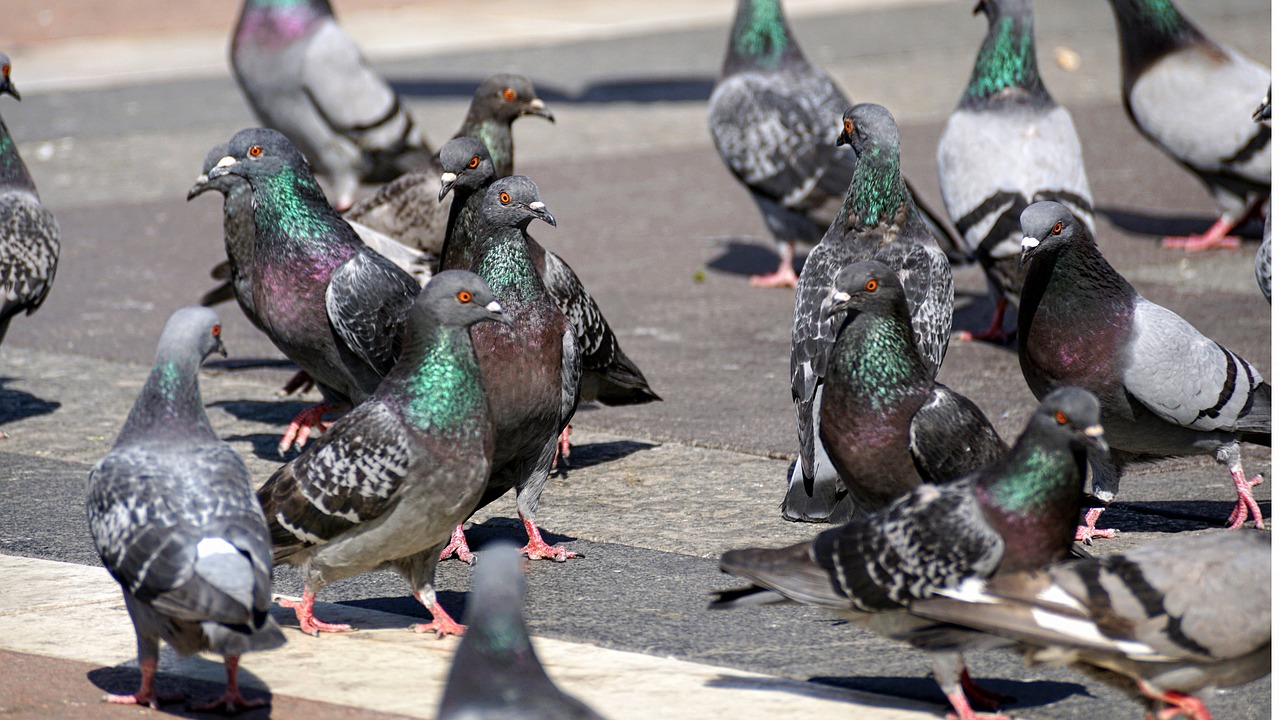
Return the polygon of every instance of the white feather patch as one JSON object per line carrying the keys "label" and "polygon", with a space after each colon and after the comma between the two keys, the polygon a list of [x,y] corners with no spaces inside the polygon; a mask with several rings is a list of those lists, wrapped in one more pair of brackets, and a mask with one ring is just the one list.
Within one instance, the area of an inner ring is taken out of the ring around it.
{"label": "white feather patch", "polygon": [[204,538],[196,545],[196,557],[201,558],[219,554],[236,554],[239,552],[235,546],[222,538]]}
{"label": "white feather patch", "polygon": [[958,587],[935,590],[936,594],[942,596],[965,602],[979,604],[1000,604],[1000,600],[986,592],[986,582],[976,578],[965,578]]}
{"label": "white feather patch", "polygon": [[1156,654],[1154,649],[1144,643],[1109,638],[1101,634],[1096,625],[1091,621],[1068,617],[1043,609],[1033,608],[1031,612],[1034,621],[1041,627],[1069,637],[1077,638],[1083,641],[1111,646],[1127,656],[1138,657]]}
{"label": "white feather patch", "polygon": [[276,519],[283,528],[301,540],[308,543],[317,545],[326,543],[325,540],[302,529],[291,525],[284,517],[281,513],[276,513]]}
{"label": "white feather patch", "polygon": [[1046,588],[1037,594],[1037,598],[1046,602],[1064,606],[1084,613],[1087,609],[1074,597],[1057,585],[1051,585]]}

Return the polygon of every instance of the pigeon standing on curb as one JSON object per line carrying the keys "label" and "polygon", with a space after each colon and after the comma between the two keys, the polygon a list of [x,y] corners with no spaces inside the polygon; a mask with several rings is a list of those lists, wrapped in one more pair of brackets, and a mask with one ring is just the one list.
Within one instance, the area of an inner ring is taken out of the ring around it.
{"label": "pigeon standing on curb", "polygon": [[466,617],[468,629],[456,650],[437,715],[439,720],[597,720],[604,719],[580,701],[556,687],[539,660],[530,639],[524,618],[525,582],[515,545],[504,541],[495,541],[486,547],[477,568]]}
{"label": "pigeon standing on curb", "polygon": [[1148,699],[1148,717],[1170,718],[1183,715],[1196,720],[1212,720],[1206,706],[1193,695],[1220,686],[1244,685],[1271,672],[1271,540],[1268,534],[1215,532],[1150,543],[1124,553],[1055,566],[1043,572],[1018,573],[967,582],[932,599],[910,605],[912,613],[1016,640],[1032,650],[1028,661],[1075,664],[1104,670],[1099,676],[1131,693],[1135,689]]}
{"label": "pigeon standing on curb", "polygon": [[797,287],[792,336],[791,365],[792,396],[796,409],[801,458],[789,472],[788,489],[782,505],[783,516],[790,521],[847,522],[856,509],[819,440],[823,386],[838,324],[822,314],[822,303],[840,270],[853,263],[873,259],[888,265],[902,278],[917,350],[931,378],[936,375],[946,351],[952,322],[954,291],[949,263],[925,225],[902,178],[898,129],[890,113],[880,105],[860,104],[845,111],[839,142],[851,145],[858,163],[840,212],[807,260]]}
{"label": "pigeon standing on curb", "polygon": [[1081,500],[1088,451],[1105,452],[1097,400],[1079,388],[1063,388],[1048,395],[1035,411],[1012,449],[995,463],[949,484],[922,484],[878,512],[817,535],[813,540],[779,549],[749,549],[726,552],[721,558],[720,570],[754,583],[751,587],[720,592],[711,608],[729,608],[794,601],[829,609],[875,631],[907,642],[932,653],[935,678],[962,720],[976,720],[970,702],[994,709],[1002,698],[970,681],[960,652],[987,646],[980,635],[966,631],[944,632],[905,613],[909,604],[958,587],[967,579],[1045,567],[1068,557]]}
{"label": "pigeon standing on curb", "polygon": [[481,321],[511,322],[483,280],[468,272],[444,272],[428,283],[409,310],[404,350],[394,367],[370,397],[341,418],[302,454],[278,470],[258,491],[271,531],[275,561],[300,567],[306,583],[301,600],[280,602],[294,609],[302,631],[313,635],[350,630],[350,626],[327,623],[314,617],[315,594],[328,583],[387,566],[407,579],[414,595],[433,616],[432,622],[415,626],[415,631],[451,635],[463,630],[438,604],[434,589],[435,567],[453,528],[470,514],[485,488],[494,446],[494,427],[470,329]]}
{"label": "pigeon standing on curb", "polygon": [[386,182],[429,161],[434,152],[391,86],[370,66],[353,40],[337,25],[329,0],[246,0],[232,37],[231,62],[236,79],[260,122],[285,134],[333,185],[338,211],[351,207],[359,182]]}
{"label": "pigeon standing on curb", "polygon": [[965,339],[991,340],[1002,344],[1009,339],[1002,326],[1006,306],[1017,304],[1025,272],[1019,265],[1021,233],[1018,217],[1028,204],[1042,200],[1055,200],[1067,205],[1086,226],[1093,230],[1093,206],[1078,136],[1070,114],[1050,96],[1037,70],[1031,0],[980,0],[974,11],[986,13],[989,27],[964,94],[945,125],[937,150],[939,184],[946,209],[968,251],[981,263],[997,306],[989,329],[977,334],[963,333]]}
{"label": "pigeon standing on curb", "polygon": [[222,697],[196,709],[237,710],[265,705],[265,700],[245,700],[238,688],[238,661],[243,653],[277,648],[286,641],[269,612],[271,585],[271,543],[263,513],[253,494],[251,479],[242,458],[215,434],[205,413],[198,382],[199,364],[214,351],[225,355],[218,316],[207,308],[186,308],[173,313],[161,335],[153,369],[110,452],[91,471],[88,484],[87,517],[95,548],[112,577],[120,583],[137,638],[141,685],[134,694],[107,696],[110,703],[158,706],[163,699],[154,686],[161,638],[183,656],[208,650],[224,656],[228,684]]}
{"label": "pigeon standing on curb", "polygon": [[[1032,392],[1040,398],[1059,386],[1074,385],[1091,390],[1102,402],[1102,421],[1112,448],[1110,458],[1092,457],[1094,499],[1106,504],[1113,498],[1126,465],[1188,455],[1211,455],[1229,470],[1239,499],[1227,523],[1235,529],[1251,518],[1260,530],[1266,525],[1251,490],[1263,477],[1246,478],[1240,458],[1240,440],[1270,446],[1270,387],[1250,363],[1200,333],[1180,316],[1143,298],[1103,257],[1090,234],[1066,207],[1050,201],[1029,206],[1022,215],[1023,262],[1029,266],[1018,319],[1018,353],[1023,374]],[[1077,539],[1089,541],[1100,510],[1091,511]]]}
{"label": "pigeon standing on curb", "polygon": [[420,289],[416,281],[393,263],[367,247],[351,227],[332,209],[302,156],[280,132],[263,128],[241,130],[230,140],[228,154],[208,173],[211,182],[229,174],[247,180],[253,195],[255,248],[249,274],[254,306],[263,330],[279,349],[317,382],[325,402],[302,411],[291,423],[279,445],[281,454],[293,444],[304,445],[313,427],[324,427],[324,413],[360,402],[370,395],[398,358],[406,313]]}
{"label": "pigeon standing on curb", "polygon": [[1171,0],[1111,0],[1118,28],[1122,69],[1122,86],[1125,109],[1138,131],[1205,184],[1217,203],[1219,217],[1205,233],[1182,238],[1165,238],[1163,245],[1191,250],[1238,246],[1238,239],[1227,234],[1255,213],[1271,191],[1271,127],[1250,122],[1249,116],[1270,84],[1270,71],[1230,48],[1214,42],[1179,12]]}

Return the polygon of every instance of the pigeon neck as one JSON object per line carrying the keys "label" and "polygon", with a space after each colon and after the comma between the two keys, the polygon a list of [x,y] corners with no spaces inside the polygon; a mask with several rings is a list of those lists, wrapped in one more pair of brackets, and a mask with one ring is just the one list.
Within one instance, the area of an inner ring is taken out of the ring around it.
{"label": "pigeon neck", "polygon": [[1027,99],[1041,105],[1051,101],[1039,75],[1036,59],[1032,19],[1024,6],[1016,15],[996,17],[992,22],[985,40],[979,52],[962,104],[966,107],[980,106],[998,98],[1015,97]]}
{"label": "pigeon neck", "polygon": [[0,119],[0,188],[18,188],[25,189],[35,192],[35,185],[24,162],[19,155],[14,141],[2,119]]}
{"label": "pigeon neck", "polygon": [[136,437],[154,438],[160,436],[190,438],[194,435],[216,437],[205,412],[198,382],[200,359],[188,349],[176,350],[160,349],[150,374],[133,408],[117,441],[117,445]]}
{"label": "pigeon neck", "polygon": [[494,179],[511,176],[514,171],[513,155],[514,155],[511,121],[488,116],[484,110],[473,106],[469,111],[463,126],[458,135],[477,139],[484,143],[490,155],[494,168]]}
{"label": "pigeon neck", "polygon": [[847,320],[837,339],[833,352],[835,367],[853,387],[853,397],[861,398],[873,409],[895,406],[902,398],[915,392],[922,381],[930,377],[916,351],[913,334],[902,307],[902,314],[887,315],[862,312]]}
{"label": "pigeon neck", "polygon": [[482,228],[478,236],[481,240],[474,271],[488,283],[499,301],[504,305],[530,301],[546,295],[545,286],[536,271],[525,236],[525,232],[522,228],[502,227],[498,228]]}
{"label": "pigeon neck", "polygon": [[333,235],[334,224],[341,221],[325,198],[323,192],[312,177],[300,174],[290,167],[286,167],[276,174],[251,180],[254,197],[254,210],[255,224],[259,231],[259,237],[272,236],[304,241],[315,240]]}
{"label": "pigeon neck", "polygon": [[1020,338],[1029,338],[1037,315],[1043,324],[1049,317],[1047,329],[1076,328],[1096,323],[1099,317],[1118,319],[1129,312],[1129,306],[1137,293],[1131,285],[1109,265],[1092,241],[1074,241],[1053,251],[1043,253],[1033,258],[1028,269],[1018,313],[1018,333]]}
{"label": "pigeon neck", "polygon": [[382,386],[392,386],[403,400],[405,418],[420,430],[430,428],[443,433],[468,434],[478,432],[478,424],[465,422],[470,418],[482,418],[488,404],[481,385],[479,367],[467,327],[439,325],[434,317],[427,323],[411,323],[401,359]]}
{"label": "pigeon neck", "polygon": [[853,178],[841,210],[841,223],[847,227],[862,228],[897,223],[905,202],[909,204],[909,197],[900,173],[898,147],[873,146],[863,150],[858,156]]}
{"label": "pigeon neck", "polygon": [[332,10],[328,0],[247,0],[242,11],[235,36],[236,44],[249,37],[255,37],[259,42],[276,43],[287,43],[305,35],[318,20],[332,16]]}
{"label": "pigeon neck", "polygon": [[469,236],[473,228],[479,205],[486,189],[493,179],[490,179],[474,190],[466,187],[455,186],[453,199],[446,228],[445,239],[440,252],[440,269],[469,269],[470,263],[465,257],[464,252],[471,242]]}
{"label": "pigeon neck", "polygon": [[1147,68],[1169,53],[1189,45],[1208,42],[1206,37],[1180,13],[1170,0],[1111,0],[1119,31],[1124,90],[1126,99],[1138,78]]}
{"label": "pigeon neck", "polygon": [[794,62],[803,61],[803,56],[795,42],[778,0],[739,0],[737,12],[731,33],[729,46],[724,65],[724,74],[736,69],[752,67],[775,68]]}

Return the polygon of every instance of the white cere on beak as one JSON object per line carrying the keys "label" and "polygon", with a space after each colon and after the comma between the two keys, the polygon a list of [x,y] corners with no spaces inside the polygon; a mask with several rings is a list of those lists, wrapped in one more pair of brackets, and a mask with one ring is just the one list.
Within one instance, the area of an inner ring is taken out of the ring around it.
{"label": "white cere on beak", "polygon": [[545,105],[544,101],[539,98],[536,98],[530,102],[530,107],[536,109],[545,109]]}
{"label": "white cere on beak", "polygon": [[851,296],[849,293],[841,291],[836,291],[831,296],[831,300],[832,304],[846,302],[850,300]]}
{"label": "white cere on beak", "polygon": [[202,184],[207,183],[209,179],[207,175],[202,173],[196,179],[196,184]]}
{"label": "white cere on beak", "polygon": [[533,210],[541,210],[545,208],[545,203],[539,201],[535,201],[529,204],[529,208]]}
{"label": "white cere on beak", "polygon": [[232,165],[236,163],[236,159],[229,155],[221,158],[215,167],[226,167]]}
{"label": "white cere on beak", "polygon": [[1038,247],[1041,241],[1033,237],[1027,236],[1022,239],[1021,246],[1024,249],[1032,249]]}
{"label": "white cere on beak", "polygon": [[1083,431],[1084,434],[1089,437],[1100,437],[1103,433],[1103,428],[1100,424],[1087,427]]}
{"label": "white cere on beak", "polygon": [[450,172],[446,172],[442,174],[440,179],[442,184],[447,184],[455,182],[457,178],[457,174]]}
{"label": "white cere on beak", "polygon": [[502,308],[500,304],[495,300],[489,302],[485,307],[488,311],[496,313],[502,312]]}

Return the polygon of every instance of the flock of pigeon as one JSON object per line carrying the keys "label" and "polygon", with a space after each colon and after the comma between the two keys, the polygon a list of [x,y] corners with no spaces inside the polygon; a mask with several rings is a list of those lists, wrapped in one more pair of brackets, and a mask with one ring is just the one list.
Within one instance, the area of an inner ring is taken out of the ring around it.
{"label": "flock of pigeon", "polygon": [[[1030,0],[978,0],[990,28],[937,151],[945,218],[925,208],[900,172],[899,131],[887,108],[848,102],[828,75],[805,59],[776,0],[739,0],[721,77],[709,102],[710,132],[728,168],[748,189],[781,247],[781,266],[753,284],[796,287],[791,380],[800,448],[781,506],[786,519],[837,524],[804,544],[725,553],[720,568],[752,584],[717,594],[713,609],[793,601],[827,608],[932,654],[936,679],[962,720],[1005,700],[970,680],[961,652],[1015,646],[1040,661],[1087,665],[1147,698],[1154,717],[1210,717],[1195,692],[1254,680],[1270,672],[1270,533],[1225,530],[1093,559],[1078,542],[1108,535],[1094,525],[1129,464],[1205,454],[1228,468],[1239,498],[1227,524],[1266,526],[1240,459],[1240,442],[1270,444],[1270,388],[1255,368],[1168,310],[1145,299],[1108,263],[1094,240],[1093,202],[1071,116],[1051,98],[1036,69]],[[571,267],[528,234],[534,220],[556,225],[532,180],[513,174],[512,122],[527,114],[554,120],[526,77],[496,74],[480,84],[458,134],[437,150],[335,20],[326,0],[247,0],[232,41],[233,72],[264,127],[244,130],[209,152],[188,200],[213,189],[222,195],[226,256],[202,305],[231,300],[301,371],[288,388],[317,387],[324,400],[292,421],[279,446],[302,450],[256,490],[243,461],[211,428],[197,382],[203,359],[223,349],[220,320],[207,306],[175,311],[160,337],[154,366],[113,447],[89,475],[87,510],[95,547],[122,591],[138,637],[142,687],[111,702],[159,705],[154,680],[162,638],[183,655],[207,649],[225,656],[228,689],[205,708],[253,708],[236,685],[239,655],[281,646],[286,638],[269,613],[273,565],[298,565],[306,582],[301,600],[282,600],[308,635],[351,630],[315,617],[315,596],[327,583],[383,567],[398,571],[433,618],[415,630],[463,637],[439,717],[599,717],[552,685],[533,653],[521,615],[523,584],[512,548],[482,552],[466,630],[435,601],[434,574],[441,559],[473,560],[461,523],[512,489],[529,540],[519,554],[564,562],[575,554],[543,541],[534,516],[578,403],[630,404],[659,401]],[[1119,26],[1125,105],[1138,130],[1206,183],[1222,213],[1205,235],[1165,242],[1194,249],[1238,242],[1227,233],[1267,209],[1270,190],[1270,72],[1201,34],[1168,0],[1111,0]],[[1001,340],[1004,307],[1017,307],[1017,348],[1024,376],[1040,404],[1012,446],[1002,440],[973,401],[935,381],[952,334],[952,263],[978,261],[989,279],[998,310],[986,338]],[[0,122],[0,340],[12,316],[39,308],[55,278],[60,232]],[[797,277],[792,267],[796,241],[817,243]],[[1269,242],[1258,255],[1258,278],[1269,303]],[[3,55],[0,92],[19,97]],[[1220,597],[1232,599],[1231,621],[1211,609]],[[327,198],[312,171],[330,180],[335,196]],[[360,183],[386,183],[358,201]]]}

